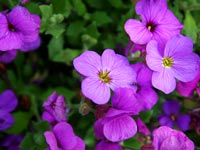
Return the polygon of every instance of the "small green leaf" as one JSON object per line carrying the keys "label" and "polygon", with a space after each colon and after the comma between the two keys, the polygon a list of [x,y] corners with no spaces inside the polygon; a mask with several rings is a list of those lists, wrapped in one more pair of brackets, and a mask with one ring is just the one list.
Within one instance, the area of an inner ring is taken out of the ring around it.
{"label": "small green leaf", "polygon": [[108,0],[108,1],[110,4],[111,5],[116,8],[120,8],[124,5],[123,4],[122,0]]}
{"label": "small green leaf", "polygon": [[153,114],[153,110],[147,110],[149,111],[144,111],[140,113],[140,116],[143,122],[145,123],[149,123],[151,118]]}
{"label": "small green leaf", "polygon": [[36,145],[35,144],[33,137],[31,133],[27,133],[24,138],[20,145],[20,148],[23,150],[27,150],[27,149],[31,150],[35,150]]}
{"label": "small green leaf", "polygon": [[86,7],[84,3],[83,4],[82,0],[73,0],[72,2],[74,7],[76,11],[79,16],[83,16],[86,12]]}
{"label": "small green leaf", "polygon": [[50,25],[45,33],[48,34],[49,34],[55,37],[56,38],[58,38],[60,35],[61,37],[61,35],[65,30],[65,26],[62,24],[58,24],[54,25]]}
{"label": "small green leaf", "polygon": [[190,37],[191,39],[192,37],[193,42],[196,43],[198,29],[195,21],[193,17],[189,11],[186,11],[186,14],[184,22],[184,31],[185,35]]}
{"label": "small green leaf", "polygon": [[96,21],[97,25],[100,26],[111,22],[113,20],[105,13],[107,12],[100,11],[96,11],[93,15],[92,13],[91,19],[95,21]]}

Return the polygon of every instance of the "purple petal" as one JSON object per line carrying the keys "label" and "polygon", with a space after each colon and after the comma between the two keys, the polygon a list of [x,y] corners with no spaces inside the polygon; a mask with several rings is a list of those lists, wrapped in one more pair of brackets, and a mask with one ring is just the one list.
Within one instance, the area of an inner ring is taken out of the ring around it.
{"label": "purple petal", "polygon": [[10,113],[6,111],[0,110],[0,115],[1,113],[0,118],[0,131],[3,131],[10,127],[14,124],[14,119]]}
{"label": "purple petal", "polygon": [[7,90],[3,92],[0,96],[0,110],[3,110],[9,112],[13,111],[16,107],[18,103],[18,102],[17,98],[12,90]]}
{"label": "purple petal", "polygon": [[152,107],[156,104],[158,100],[158,96],[156,92],[150,87],[141,87],[137,93],[136,97],[140,103],[143,110],[148,110],[152,109]]}
{"label": "purple petal", "polygon": [[174,77],[175,77],[179,80],[185,82],[192,81],[197,75],[199,71],[199,69],[200,59],[198,55],[194,53],[186,54],[180,53],[178,54],[177,52],[177,55],[173,54],[175,55],[171,58],[174,60],[174,65],[172,65],[172,70]]}
{"label": "purple petal", "polygon": [[152,41],[149,42],[146,47],[146,51],[147,53],[146,58],[146,62],[148,66],[151,70],[160,72],[161,71],[164,69],[162,65],[162,59],[163,59],[159,52],[158,48],[158,44],[157,42],[152,40]]}
{"label": "purple petal", "polygon": [[23,52],[26,52],[34,50],[38,48],[39,48],[40,44],[41,44],[41,40],[39,36],[38,37],[35,41],[29,42],[25,43],[27,42],[24,42],[20,50]]}
{"label": "purple petal", "polygon": [[125,30],[129,36],[131,41],[132,41],[137,44],[146,44],[150,41],[152,36],[153,36],[152,34],[147,28],[144,24],[137,20],[133,19],[128,19],[125,24],[124,27]]}
{"label": "purple petal", "polygon": [[137,130],[137,126],[135,122],[130,116],[126,115],[125,115],[113,119],[109,121],[104,124],[104,127],[103,131],[105,136],[109,141],[116,142],[122,141],[130,138],[136,134]]}
{"label": "purple petal", "polygon": [[168,94],[174,91],[174,90],[176,86],[176,81],[174,77],[170,74],[170,70],[165,69],[164,71],[160,72],[153,72],[152,79],[152,85],[156,88],[162,91],[166,94]]}
{"label": "purple petal", "polygon": [[7,35],[8,29],[8,22],[6,17],[5,14],[1,13],[0,14],[0,30],[1,28],[0,33],[0,39],[5,37]]}
{"label": "purple petal", "polygon": [[77,143],[73,149],[74,150],[85,150],[85,143],[84,142],[80,137],[76,136]]}
{"label": "purple petal", "polygon": [[95,150],[122,150],[122,148],[119,143],[115,143],[102,141],[100,142],[96,145]]}
{"label": "purple petal", "polygon": [[57,141],[55,135],[54,136],[53,132],[49,131],[45,131],[47,132],[44,132],[44,134],[46,141],[49,146],[50,150],[59,150],[60,149],[57,145]]}
{"label": "purple petal", "polygon": [[103,119],[99,119],[95,122],[94,127],[94,131],[95,135],[98,140],[103,139],[104,139],[103,128]]}
{"label": "purple petal", "polygon": [[129,111],[133,113],[131,114],[137,114],[141,111],[142,107],[141,109],[141,104],[139,100],[135,97],[135,92],[130,88],[117,88],[112,97],[112,106],[117,109],[122,110]]}
{"label": "purple petal", "polygon": [[144,122],[138,117],[136,121],[138,129],[138,132],[143,134],[145,135],[149,135],[152,133],[150,131]]}
{"label": "purple petal", "polygon": [[63,148],[65,150],[69,150],[74,148],[77,143],[77,139],[76,136],[75,136],[72,128],[71,125],[65,122],[61,122],[61,123],[56,124],[54,128],[53,127],[53,131],[58,142],[62,149]]}
{"label": "purple petal", "polygon": [[101,59],[99,55],[95,52],[91,51],[87,51],[85,52],[78,57],[73,60],[73,64],[76,70],[81,74],[85,76],[93,76],[97,77],[99,72],[101,71],[102,67],[101,63]]}
{"label": "purple petal", "polygon": [[171,135],[173,136],[170,136],[163,141],[160,147],[160,149],[165,150],[176,150],[174,149],[178,150],[182,150],[185,149],[185,147],[183,148],[182,144],[183,145],[185,144],[181,143],[181,142],[175,135]]}
{"label": "purple petal", "polygon": [[191,120],[190,116],[186,114],[181,114],[183,115],[179,115],[177,118],[176,122],[178,127],[183,131],[184,131],[188,130],[190,126],[190,122]]}
{"label": "purple petal", "polygon": [[10,50],[8,51],[0,51],[0,62],[6,63],[10,63],[10,62],[14,61],[15,57],[16,59],[17,54],[17,50]]}
{"label": "purple petal", "polygon": [[110,88],[105,84],[100,81],[100,79],[96,78],[91,78],[89,77],[85,79],[82,82],[82,91],[85,96],[93,101],[94,103],[99,104],[104,104],[108,102],[110,97]]}
{"label": "purple petal", "polygon": [[162,108],[165,114],[169,116],[172,115],[178,115],[180,110],[180,103],[177,101],[167,100],[163,103],[163,107]]}
{"label": "purple petal", "polygon": [[170,116],[162,115],[159,117],[159,122],[160,126],[167,126],[171,128],[173,128],[174,124],[175,123],[171,120]]}
{"label": "purple petal", "polygon": [[43,112],[42,116],[42,120],[48,121],[51,125],[53,125],[57,122],[55,118],[49,113],[45,111],[46,112]]}

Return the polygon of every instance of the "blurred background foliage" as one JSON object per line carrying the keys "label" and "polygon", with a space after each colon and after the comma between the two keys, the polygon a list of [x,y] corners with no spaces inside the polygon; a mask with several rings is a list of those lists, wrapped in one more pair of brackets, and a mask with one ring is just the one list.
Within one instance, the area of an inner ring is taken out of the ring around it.
{"label": "blurred background foliage", "polygon": [[[96,106],[81,97],[80,85],[81,77],[73,70],[72,60],[86,50],[94,50],[100,53],[107,48],[114,49],[117,53],[124,54],[124,47],[129,43],[129,38],[126,34],[123,27],[126,20],[130,18],[139,18],[135,13],[134,7],[137,0],[59,0],[32,0],[24,5],[30,12],[41,16],[41,27],[40,32],[42,42],[40,48],[35,51],[27,53],[23,53],[19,52],[16,60],[12,63],[5,65],[0,65],[1,76],[0,85],[0,91],[10,88],[14,90],[19,100],[19,104],[16,110],[12,113],[15,119],[15,124],[4,133],[0,133],[0,138],[6,134],[11,134],[24,135],[24,139],[20,147],[25,150],[42,150],[47,146],[43,134],[44,130],[49,130],[49,125],[45,122],[41,120],[41,115],[43,111],[42,104],[53,91],[57,91],[58,94],[63,94],[66,98],[67,106],[71,109],[68,115],[68,121],[73,127],[77,135],[84,139],[88,149],[93,150],[96,143],[95,137],[93,131],[93,125],[95,118],[93,112]],[[184,26],[182,33],[192,38],[194,43],[194,51],[200,55],[200,0],[168,0],[168,6],[178,18]],[[158,103],[152,110],[141,113],[141,117],[151,130],[158,126],[157,115],[161,113],[161,108],[162,102],[166,99],[178,99],[182,101],[184,111],[188,112],[192,109],[198,107],[197,98],[189,101],[182,97],[178,96],[175,92],[169,95],[165,95],[160,92],[160,98]],[[0,0],[0,10],[3,11],[7,9],[11,9],[20,2],[17,0]],[[122,145],[130,147],[138,148],[143,144],[137,140],[138,136],[134,138],[126,141]],[[187,133],[197,146],[200,146],[199,136],[193,129]]]}

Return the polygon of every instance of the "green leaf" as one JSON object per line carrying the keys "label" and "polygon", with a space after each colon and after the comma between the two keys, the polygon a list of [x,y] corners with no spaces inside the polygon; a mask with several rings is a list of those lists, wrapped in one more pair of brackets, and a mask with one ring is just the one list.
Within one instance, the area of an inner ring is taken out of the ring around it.
{"label": "green leaf", "polygon": [[101,11],[96,11],[96,12],[92,14],[91,19],[95,21],[96,21],[97,25],[97,26],[101,26],[105,24],[109,23],[113,20],[105,13],[107,12]]}
{"label": "green leaf", "polygon": [[80,33],[84,30],[84,23],[81,21],[75,21],[71,23],[70,24],[67,29],[67,35],[73,37],[78,37]]}
{"label": "green leaf", "polygon": [[85,34],[87,34],[91,36],[92,37],[96,38],[97,39],[100,35],[100,34],[97,27],[96,22],[93,22],[85,28]]}
{"label": "green leaf", "polygon": [[35,150],[36,145],[35,144],[33,137],[31,133],[27,133],[24,138],[20,145],[20,148],[23,150],[27,150],[27,149],[31,150]]}
{"label": "green leaf", "polygon": [[116,8],[120,8],[124,5],[123,4],[122,0],[108,0],[108,1],[110,4],[111,5]]}
{"label": "green leaf", "polygon": [[143,122],[145,123],[149,123],[151,118],[153,114],[153,110],[147,110],[149,111],[144,111],[140,113],[140,116]]}
{"label": "green leaf", "polygon": [[197,35],[198,29],[196,23],[193,17],[189,11],[186,11],[186,14],[184,22],[184,30],[183,30],[186,36],[190,36],[188,37],[192,38],[192,39],[195,44],[197,39]]}
{"label": "green leaf", "polygon": [[65,30],[65,26],[62,24],[58,24],[54,25],[50,25],[45,33],[48,34],[49,34],[55,37],[56,38],[58,38],[60,35],[61,37],[61,35]]}
{"label": "green leaf", "polygon": [[125,140],[122,144],[122,146],[129,147],[134,147],[134,149],[140,149],[140,147],[144,144],[140,142],[134,138],[129,138],[131,139]]}
{"label": "green leaf", "polygon": [[86,12],[86,7],[84,3],[83,4],[82,0],[72,0],[73,5],[76,11],[79,16],[83,16]]}
{"label": "green leaf", "polygon": [[27,127],[31,117],[32,117],[32,113],[28,112],[23,112],[20,111],[12,113],[13,116],[15,121],[14,125],[6,131],[7,133],[14,134],[20,134],[23,130],[27,129]]}

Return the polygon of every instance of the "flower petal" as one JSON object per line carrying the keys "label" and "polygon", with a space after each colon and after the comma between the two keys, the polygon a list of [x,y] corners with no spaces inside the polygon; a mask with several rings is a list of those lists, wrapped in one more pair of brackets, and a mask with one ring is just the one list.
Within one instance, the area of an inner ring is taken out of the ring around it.
{"label": "flower petal", "polygon": [[73,149],[74,150],[85,150],[85,143],[84,142],[80,137],[76,136],[77,143]]}
{"label": "flower petal", "polygon": [[150,41],[152,36],[153,36],[151,32],[147,29],[145,25],[139,21],[134,19],[128,19],[125,24],[124,27],[125,30],[129,36],[131,41],[132,41],[137,44],[146,44]]}
{"label": "flower petal", "polygon": [[110,97],[110,89],[108,85],[107,87],[107,85],[100,81],[100,79],[96,78],[91,78],[89,77],[85,79],[82,82],[82,91],[85,96],[93,101],[94,103],[99,104],[104,104],[108,102]]}
{"label": "flower petal", "polygon": [[3,131],[10,127],[14,124],[14,119],[10,113],[6,111],[0,110],[0,115],[1,113],[0,118],[0,131]]}
{"label": "flower petal", "polygon": [[87,51],[83,53],[78,57],[73,60],[73,64],[76,70],[81,74],[85,76],[98,76],[98,74],[102,69],[101,63],[101,59],[99,55],[96,52],[92,51]]}
{"label": "flower petal", "polygon": [[109,140],[113,142],[117,142],[125,140],[129,138],[130,138],[136,134],[137,130],[137,126],[135,122],[130,116],[126,115],[122,116],[120,116],[109,121],[104,124],[103,132],[104,132],[105,137]]}
{"label": "flower petal", "polygon": [[0,30],[1,28],[0,33],[0,38],[4,38],[7,34],[8,30],[8,22],[6,17],[5,14],[1,13],[0,14]]}
{"label": "flower petal", "polygon": [[150,41],[147,45],[146,50],[147,54],[146,57],[146,62],[148,66],[151,70],[160,72],[161,71],[164,69],[162,65],[162,59],[163,59],[159,52],[158,48],[158,44],[157,42],[152,40],[153,41]]}
{"label": "flower petal", "polygon": [[185,114],[181,114],[183,115],[179,115],[177,118],[177,121],[176,122],[178,127],[183,131],[185,131],[189,129],[191,119],[189,115]]}
{"label": "flower petal", "polygon": [[152,79],[152,85],[156,88],[162,91],[166,94],[168,94],[174,91],[174,90],[176,86],[176,81],[174,77],[168,72],[169,71],[165,69],[164,71],[160,72],[153,72]]}
{"label": "flower petal", "polygon": [[17,50],[10,50],[8,51],[0,51],[0,62],[6,63],[10,63],[10,62],[14,61],[15,57],[16,59],[17,54]]}
{"label": "flower petal", "polygon": [[103,139],[104,139],[103,128],[103,119],[98,119],[94,124],[94,131],[95,135],[98,140]]}
{"label": "flower petal", "polygon": [[96,145],[95,150],[122,150],[122,148],[120,144],[119,143],[115,143],[102,141],[100,142]]}
{"label": "flower petal", "polygon": [[178,115],[180,110],[180,105],[179,101],[170,100],[166,100],[163,104],[162,108],[165,114],[169,116],[172,115]]}
{"label": "flower petal", "polygon": [[13,111],[16,107],[18,103],[18,102],[17,98],[12,90],[7,90],[3,92],[0,96],[0,110],[3,110],[9,112]]}
{"label": "flower petal", "polygon": [[160,126],[167,126],[171,128],[173,128],[174,124],[174,123],[169,116],[163,115],[162,114],[159,118],[159,122]]}
{"label": "flower petal", "polygon": [[45,131],[47,132],[44,132],[44,134],[46,141],[49,146],[50,150],[59,150],[58,145],[57,147],[57,142],[56,138],[53,133],[54,132],[49,131]]}
{"label": "flower petal", "polygon": [[77,140],[75,135],[73,131],[73,129],[70,124],[69,124],[65,122],[61,122],[57,124],[56,124],[54,128],[53,127],[53,131],[57,140],[61,147],[62,148],[65,150],[72,150],[75,146],[77,144]]}

